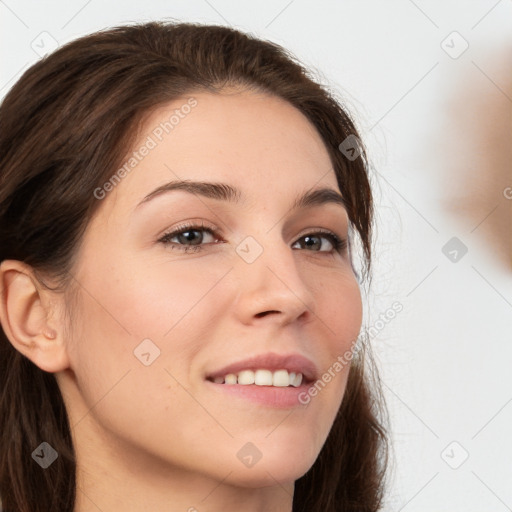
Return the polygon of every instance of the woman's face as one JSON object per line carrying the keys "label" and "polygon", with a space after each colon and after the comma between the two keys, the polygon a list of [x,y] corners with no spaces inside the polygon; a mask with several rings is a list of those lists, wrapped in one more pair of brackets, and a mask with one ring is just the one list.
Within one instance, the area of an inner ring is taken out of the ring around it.
{"label": "woman's face", "polygon": [[[73,271],[79,289],[69,342],[70,369],[57,376],[69,409],[78,454],[86,462],[89,446],[98,446],[98,439],[121,464],[127,454],[138,459],[145,471],[184,471],[251,487],[295,481],[311,467],[325,441],[344,394],[349,366],[334,365],[358,337],[362,315],[360,291],[344,244],[337,250],[331,233],[343,241],[348,235],[348,215],[334,195],[341,196],[327,151],[315,129],[299,111],[280,99],[252,91],[217,94],[199,93],[156,110],[148,119],[133,150],[138,155],[97,195],[103,203],[87,227]],[[327,371],[330,376],[314,397],[306,392]],[[295,204],[301,197],[323,188],[332,194],[314,194],[306,204]],[[255,378],[259,384],[242,384]]]}

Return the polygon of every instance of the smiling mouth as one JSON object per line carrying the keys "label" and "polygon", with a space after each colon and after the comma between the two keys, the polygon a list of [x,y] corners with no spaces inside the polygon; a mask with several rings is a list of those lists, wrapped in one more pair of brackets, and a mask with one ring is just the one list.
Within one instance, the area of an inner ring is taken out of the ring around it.
{"label": "smiling mouth", "polygon": [[229,373],[223,376],[209,377],[207,380],[216,384],[233,385],[239,384],[245,386],[251,385],[273,387],[299,387],[303,382],[307,382],[302,373],[298,372],[289,372],[285,369],[281,369],[273,371],[266,369],[260,369],[254,370],[248,369],[233,373]]}
{"label": "smiling mouth", "polygon": [[318,374],[318,368],[313,361],[299,353],[280,354],[272,352],[257,355],[253,355],[245,359],[234,362],[223,367],[206,373],[205,378],[208,382],[228,388],[263,390],[267,388],[283,389],[300,388],[313,382]]}

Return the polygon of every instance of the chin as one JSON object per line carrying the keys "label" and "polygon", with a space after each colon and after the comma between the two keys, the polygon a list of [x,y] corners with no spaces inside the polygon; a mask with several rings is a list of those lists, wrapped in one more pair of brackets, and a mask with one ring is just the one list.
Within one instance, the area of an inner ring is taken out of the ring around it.
{"label": "chin", "polygon": [[267,450],[263,456],[254,465],[244,467],[244,464],[237,465],[235,470],[230,477],[233,484],[244,487],[255,488],[274,486],[278,483],[284,485],[288,483],[292,483],[303,476],[313,465],[319,453],[313,454],[302,446],[297,446],[292,449],[282,450],[282,449],[271,451]]}
{"label": "chin", "polygon": [[304,475],[310,468],[314,461],[299,466],[290,464],[287,468],[282,466],[278,468],[272,465],[264,465],[261,462],[258,468],[254,467],[250,469],[239,469],[231,475],[228,479],[232,485],[248,488],[254,488],[273,487],[279,484],[284,486],[288,484],[293,483]]}

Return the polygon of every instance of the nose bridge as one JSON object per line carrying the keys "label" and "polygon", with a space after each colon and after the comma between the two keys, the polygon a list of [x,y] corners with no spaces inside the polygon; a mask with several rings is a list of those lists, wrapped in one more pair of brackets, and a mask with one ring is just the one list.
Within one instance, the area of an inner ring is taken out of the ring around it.
{"label": "nose bridge", "polygon": [[261,316],[265,312],[279,312],[282,320],[290,321],[306,312],[313,310],[313,297],[304,278],[297,266],[296,258],[290,246],[286,244],[276,230],[269,233],[246,237],[239,245],[236,250],[240,260],[236,263],[242,285],[240,305],[242,314],[247,317]]}

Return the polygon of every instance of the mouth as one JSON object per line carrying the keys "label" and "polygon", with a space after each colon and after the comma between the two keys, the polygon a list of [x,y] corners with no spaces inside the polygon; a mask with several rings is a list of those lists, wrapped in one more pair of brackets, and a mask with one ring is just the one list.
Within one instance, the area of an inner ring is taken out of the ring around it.
{"label": "mouth", "polygon": [[312,361],[298,354],[284,355],[269,353],[243,360],[229,365],[206,375],[206,381],[211,388],[219,392],[227,393],[231,396],[268,406],[281,408],[301,405],[300,396],[315,379],[318,373],[316,367]]}
{"label": "mouth", "polygon": [[261,369],[253,370],[248,368],[237,373],[229,373],[224,376],[210,377],[206,379],[216,384],[237,385],[235,384],[246,386],[251,385],[262,386],[285,387],[300,387],[304,379],[304,375],[300,372],[290,372],[285,369],[281,369],[274,371],[267,369]]}

